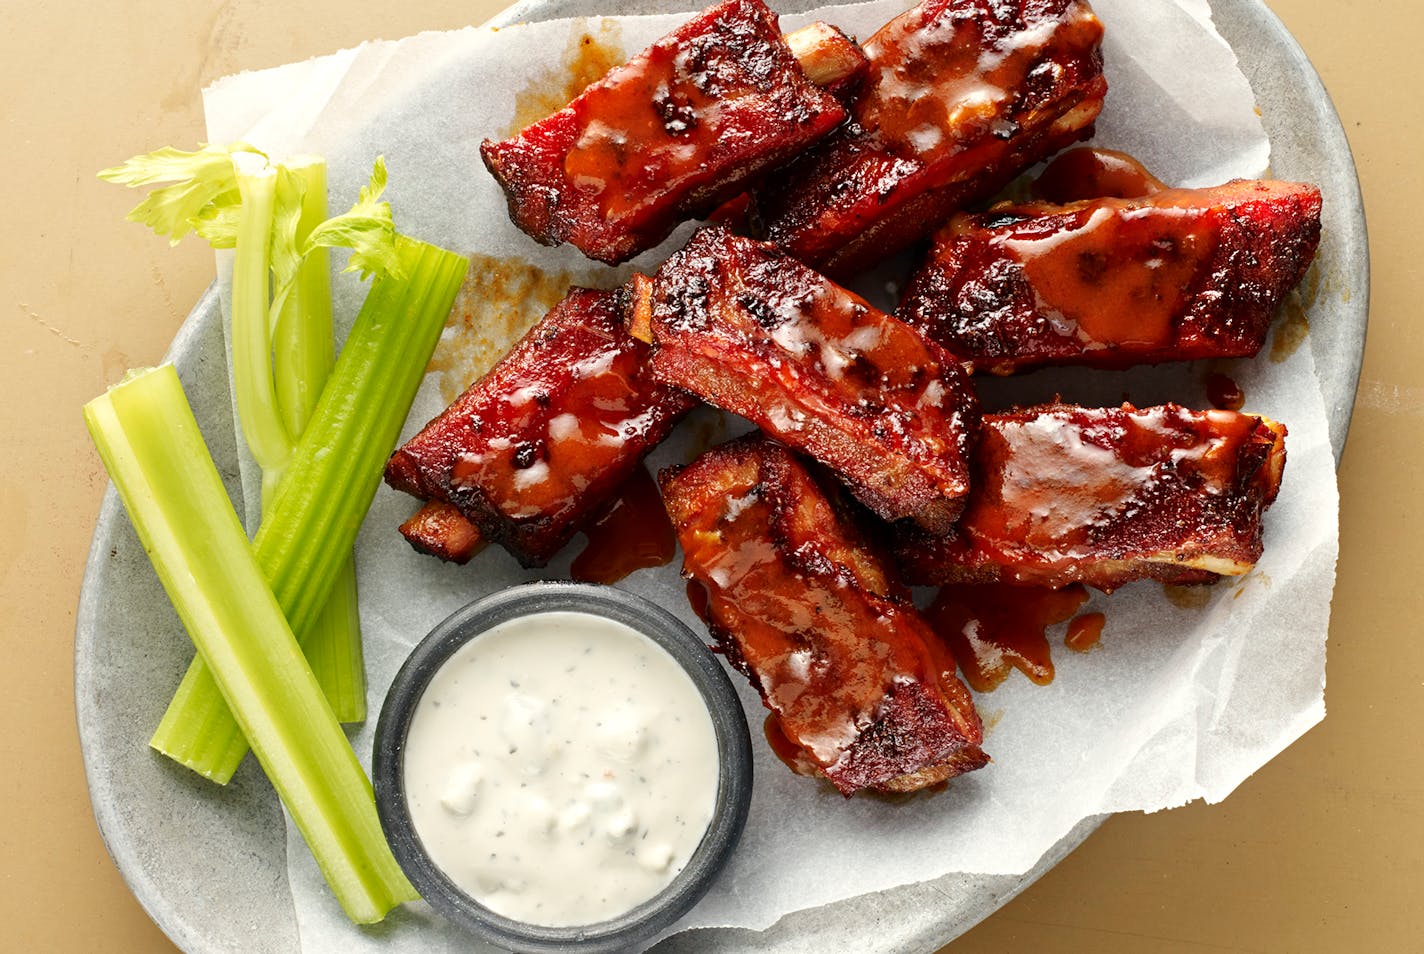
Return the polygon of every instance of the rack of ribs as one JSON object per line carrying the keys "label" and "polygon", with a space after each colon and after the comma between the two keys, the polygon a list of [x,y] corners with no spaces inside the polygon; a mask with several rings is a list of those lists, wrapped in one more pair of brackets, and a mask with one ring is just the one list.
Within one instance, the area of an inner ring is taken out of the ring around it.
{"label": "rack of ribs", "polygon": [[1249,572],[1262,553],[1262,514],[1276,498],[1285,462],[1285,426],[1262,417],[1230,411],[1193,411],[1178,406],[1095,408],[1056,404],[985,416],[974,453],[971,496],[953,535],[938,538],[900,531],[896,550],[904,580],[914,584],[1002,582],[1058,588],[1077,581],[1108,591],[1133,580],[1153,579],[1176,584],[1204,583]]}
{"label": "rack of ribs", "polygon": [[954,663],[907,596],[829,493],[788,449],[759,435],[712,448],[688,466],[661,474],[662,492],[685,555],[684,574],[706,589],[708,624],[720,650],[756,686],[782,735],[845,796],[865,788],[910,792],[985,765],[981,724],[966,688],[954,675]]}
{"label": "rack of ribs", "polygon": [[1261,349],[1281,299],[1303,278],[1315,254],[1320,234],[1321,195],[1314,186],[1285,182],[1239,180],[1211,189],[1170,189],[1134,199],[1105,198],[1062,205],[1035,203],[998,207],[986,213],[957,215],[938,233],[927,261],[913,278],[897,314],[979,371],[1007,374],[1040,365],[1079,364],[1113,368],[1175,360],[1253,356]]}
{"label": "rack of ribs", "polygon": [[481,157],[506,194],[514,223],[542,245],[573,244],[589,257],[614,265],[660,243],[680,221],[708,212],[740,193],[761,173],[796,156],[843,121],[846,109],[826,87],[841,88],[863,74],[867,61],[857,46],[839,31],[820,23],[783,39],[776,16],[759,0],[727,0],[710,8],[585,89],[571,104],[502,142],[484,141]]}
{"label": "rack of ribs", "polygon": [[1025,169],[1063,147],[1091,135],[1106,92],[1101,59],[1102,25],[1085,0],[927,0],[883,26],[864,46],[871,67],[846,123],[802,158],[774,174],[756,192],[759,215],[769,238],[808,264],[836,276],[851,274],[897,251],[941,225],[952,212],[993,195]]}
{"label": "rack of ribs", "polygon": [[467,559],[480,541],[501,543],[526,566],[542,566],[607,502],[651,450],[696,402],[682,392],[654,381],[647,365],[649,347],[628,335],[623,320],[625,293],[573,288],[494,368],[394,454],[386,466],[386,483],[422,499],[447,504],[458,510],[427,506],[401,529],[416,548],[458,560]]}
{"label": "rack of ribs", "polygon": [[658,380],[690,392],[713,405],[751,420],[767,433],[830,466],[869,509],[888,520],[910,519],[933,533],[948,533],[968,491],[967,449],[977,423],[977,403],[966,374],[952,357],[907,325],[882,312],[772,246],[713,227],[701,230],[648,281],[635,282],[632,328],[653,342],[652,372]]}

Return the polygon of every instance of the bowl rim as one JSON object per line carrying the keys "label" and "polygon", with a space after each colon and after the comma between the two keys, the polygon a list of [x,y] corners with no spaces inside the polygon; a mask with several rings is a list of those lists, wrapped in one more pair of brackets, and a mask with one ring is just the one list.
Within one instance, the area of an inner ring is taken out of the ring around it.
{"label": "bowl rim", "polygon": [[[467,604],[436,625],[417,645],[400,668],[383,702],[375,733],[372,772],[378,815],[394,855],[422,898],[447,919],[483,939],[512,950],[532,953],[620,951],[651,940],[681,917],[706,893],[735,850],[745,825],[752,791],[753,763],[748,726],[739,698],[726,672],[701,639],[672,613],[644,598],[614,587],[559,581],[538,581],[506,589]],[[710,823],[687,863],[658,894],[614,918],[588,925],[557,927],[530,924],[491,911],[456,885],[427,854],[410,817],[404,783],[405,743],[416,708],[434,675],[465,645],[504,624],[528,616],[559,612],[588,613],[621,623],[642,634],[671,655],[693,682],[711,718],[718,749],[718,789]]]}

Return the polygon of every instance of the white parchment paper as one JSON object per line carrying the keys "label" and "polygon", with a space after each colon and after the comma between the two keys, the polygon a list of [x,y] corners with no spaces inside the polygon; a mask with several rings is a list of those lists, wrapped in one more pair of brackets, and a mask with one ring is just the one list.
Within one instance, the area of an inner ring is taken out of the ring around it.
{"label": "white parchment paper", "polygon": [[[845,800],[821,783],[791,775],[756,739],[756,794],[741,849],[715,888],[679,925],[764,928],[788,912],[952,873],[1021,874],[1081,819],[1104,812],[1164,809],[1198,798],[1217,801],[1323,716],[1324,650],[1337,547],[1337,496],[1325,414],[1309,346],[1269,348],[1255,361],[1219,363],[1247,394],[1247,409],[1287,423],[1289,460],[1281,496],[1267,517],[1266,555],[1250,576],[1200,591],[1196,606],[1178,606],[1156,584],[1139,583],[1090,604],[1109,615],[1103,644],[1088,655],[1055,648],[1056,680],[1042,688],[1015,674],[998,691],[978,697],[993,763],[932,797]],[[477,157],[481,139],[506,136],[518,93],[549,77],[570,40],[590,30],[630,55],[686,19],[683,15],[558,22],[421,35],[220,81],[204,93],[210,142],[246,140],[279,156],[312,151],[328,157],[334,206],[352,198],[378,152],[387,158],[399,228],[452,249],[523,259],[545,270],[612,279],[571,249],[541,249],[509,223],[502,194]],[[1108,33],[1104,53],[1111,88],[1096,142],[1132,152],[1169,184],[1204,185],[1265,172],[1269,151],[1248,85],[1211,23],[1206,0],[1094,0]],[[411,499],[382,487],[357,542],[372,718],[352,739],[368,765],[375,719],[386,689],[411,647],[439,620],[472,599],[521,581],[566,575],[569,553],[543,571],[526,571],[495,547],[461,568],[412,553],[394,528],[414,510]],[[310,951],[469,950],[472,943],[416,904],[374,929],[358,929],[344,920],[295,830],[288,833],[289,874],[303,947]],[[1206,407],[1200,366],[1180,366],[1111,373],[1070,370],[981,383],[989,408],[1062,396],[1086,404],[1178,402]],[[823,18],[864,38],[909,4],[888,0],[782,18],[786,29]],[[650,458],[653,467],[686,460],[714,434],[738,428],[701,410]],[[620,585],[674,609],[696,630],[675,565],[637,573]],[[406,427],[406,437],[444,407],[438,375],[429,377]],[[338,312],[348,324],[364,291],[345,277],[338,284]],[[760,727],[763,711],[755,694],[736,676],[751,725]],[[685,229],[637,263],[651,266],[686,237]],[[489,332],[500,345],[518,334],[513,327]]]}

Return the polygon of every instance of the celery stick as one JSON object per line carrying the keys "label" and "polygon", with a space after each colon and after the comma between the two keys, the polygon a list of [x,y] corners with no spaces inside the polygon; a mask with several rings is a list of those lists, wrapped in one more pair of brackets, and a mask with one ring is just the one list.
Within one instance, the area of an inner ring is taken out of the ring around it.
{"label": "celery stick", "polygon": [[391,854],[380,827],[370,784],[305,661],[222,486],[172,366],[139,372],[84,407],[87,425],[159,577],[214,680],[347,915],[359,924],[380,921],[393,906],[418,897]]}
{"label": "celery stick", "polygon": [[365,664],[358,607],[358,591],[354,560],[349,556],[340,569],[326,601],[312,625],[301,640],[302,649],[339,721],[346,724],[364,722],[367,717]]}
{"label": "celery stick", "polygon": [[269,313],[270,298],[271,238],[276,198],[277,172],[264,158],[242,152],[232,157],[243,212],[237,226],[232,285],[232,350],[234,389],[239,422],[248,447],[263,473],[280,468],[288,458],[293,443],[277,409],[275,386],[271,367],[272,347]]}
{"label": "celery stick", "polygon": [[[349,272],[401,275],[392,211],[381,198],[388,179],[384,160],[378,156],[356,203],[344,214],[326,220],[325,162],[318,157],[300,157],[278,166],[265,154],[239,142],[187,152],[165,148],[100,172],[100,178],[131,187],[170,183],[151,192],[128,216],[177,242],[191,229],[215,248],[236,248],[232,298],[231,352],[239,421],[246,444],[262,471],[262,511],[265,516],[299,436],[315,406],[334,360],[327,248],[350,248]],[[354,566],[348,561],[332,594],[333,605],[323,610],[304,640],[313,656],[310,661],[341,721],[362,721],[365,717],[364,664],[356,606]],[[163,750],[184,764],[236,764],[243,752],[243,742],[210,726],[232,726],[213,692],[186,678],[178,692],[185,697],[197,690],[203,699],[184,706],[194,723],[162,726],[156,736]]]}
{"label": "celery stick", "polygon": [[[304,430],[335,362],[333,321],[328,249],[316,246],[308,252],[298,267],[294,288],[277,318],[273,339],[273,365],[277,403],[288,433],[299,436]],[[304,157],[287,163],[286,168],[299,177],[302,187],[301,209],[295,238],[298,248],[305,243],[313,230],[327,217],[327,183],[325,161],[316,157]]]}
{"label": "celery stick", "polygon": [[[377,277],[346,342],[313,417],[302,436],[253,545],[257,560],[294,632],[304,641],[344,562],[374,493],[469,263],[464,257],[400,236],[395,244],[403,278]],[[185,749],[181,762],[211,779],[226,783],[240,760],[237,725],[214,711],[215,686],[201,658],[196,659],[150,744],[164,753]]]}
{"label": "celery stick", "polygon": [[[335,355],[328,249],[317,245],[301,256],[291,293],[285,299],[274,328],[272,365],[278,407],[289,435],[302,435],[334,365]],[[324,608],[302,642],[307,658],[340,723],[362,723],[367,716],[364,656],[360,627],[354,560],[347,560]],[[293,245],[303,247],[316,227],[327,219],[327,186],[325,161],[318,157],[302,157],[286,163],[284,168],[299,179],[301,200]],[[276,487],[282,474],[264,472],[264,486]]]}

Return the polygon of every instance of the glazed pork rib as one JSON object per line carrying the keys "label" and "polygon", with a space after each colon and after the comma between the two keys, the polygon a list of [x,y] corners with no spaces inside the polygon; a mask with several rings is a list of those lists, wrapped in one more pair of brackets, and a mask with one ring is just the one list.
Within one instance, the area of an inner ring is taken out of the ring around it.
{"label": "glazed pork rib", "polygon": [[1105,198],[1059,206],[1040,203],[995,208],[987,213],[956,215],[938,234],[928,259],[911,282],[897,315],[978,369],[1002,375],[1044,364],[1081,364],[1113,368],[1175,360],[1255,356],[1262,346],[1279,303],[1307,272],[1320,238],[1321,195],[1313,185],[1240,180],[1210,189],[1171,189],[1138,199]]}
{"label": "glazed pork rib", "polygon": [[[493,369],[394,454],[386,466],[386,483],[420,498],[452,504],[483,540],[501,543],[527,566],[541,566],[614,494],[650,449],[660,442],[695,402],[684,393],[654,381],[647,365],[648,346],[628,335],[623,325],[624,293],[574,288]],[[445,510],[423,511],[406,525],[406,535],[419,550],[469,556],[468,532]]]}
{"label": "glazed pork rib", "polygon": [[740,192],[759,174],[801,153],[845,119],[844,106],[821,85],[835,87],[852,81],[864,71],[866,59],[854,42],[822,23],[783,39],[776,16],[759,0],[728,0],[710,8],[587,88],[570,105],[502,142],[485,141],[480,148],[484,162],[506,192],[513,222],[542,245],[572,244],[589,257],[615,265],[661,242],[679,222],[711,210]]}
{"label": "glazed pork rib", "polygon": [[445,561],[464,565],[482,549],[485,542],[476,526],[455,506],[442,500],[431,500],[425,502],[419,510],[400,526],[399,530],[414,549]]}
{"label": "glazed pork rib", "polygon": [[767,237],[813,267],[837,276],[850,274],[889,255],[938,227],[952,212],[993,195],[1023,170],[1074,141],[1090,136],[1106,92],[1101,59],[1102,26],[1085,0],[927,0],[883,26],[864,46],[871,66],[848,122],[801,159],[777,172],[755,194]]}
{"label": "glazed pork rib", "polygon": [[637,283],[642,297],[633,310],[634,334],[652,334],[654,377],[752,421],[777,439],[820,460],[835,471],[865,505],[887,520],[911,519],[933,533],[948,533],[968,491],[967,447],[977,424],[977,405],[966,374],[950,356],[907,325],[883,313],[773,247],[714,227],[700,231],[662,266],[650,282]]}
{"label": "glazed pork rib", "polygon": [[954,535],[938,538],[901,531],[896,552],[905,581],[917,584],[1004,582],[1058,588],[1077,581],[1108,591],[1133,580],[1154,579],[1171,583],[1205,583],[1249,572],[1262,553],[1262,515],[1277,495],[1285,462],[1285,426],[1261,417],[1229,411],[1191,411],[1175,405],[1093,409],[1061,404],[985,416],[973,460],[973,491]]}
{"label": "glazed pork rib", "polygon": [[708,623],[720,649],[755,685],[785,738],[845,796],[865,788],[910,792],[985,765],[981,724],[969,695],[924,619],[833,500],[789,450],[758,435],[709,450],[687,467],[662,473],[663,495],[685,555],[684,574],[706,588]]}

